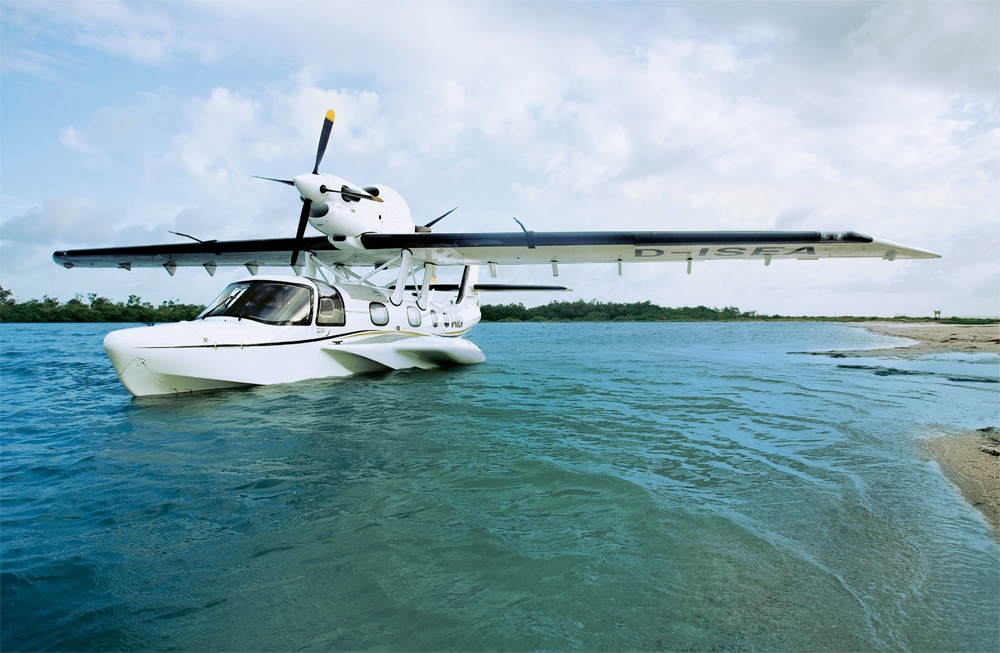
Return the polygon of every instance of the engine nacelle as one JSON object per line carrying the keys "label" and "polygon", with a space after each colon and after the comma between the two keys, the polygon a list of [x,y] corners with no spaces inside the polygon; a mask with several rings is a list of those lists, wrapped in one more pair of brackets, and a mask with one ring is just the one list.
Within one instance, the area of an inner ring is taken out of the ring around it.
{"label": "engine nacelle", "polygon": [[[322,174],[296,176],[293,183],[302,197],[312,201],[309,223],[325,235],[355,238],[365,233],[413,233],[415,226],[408,206],[400,194],[386,186],[371,186],[362,188],[334,175]],[[377,197],[379,201],[375,201],[366,196]]]}

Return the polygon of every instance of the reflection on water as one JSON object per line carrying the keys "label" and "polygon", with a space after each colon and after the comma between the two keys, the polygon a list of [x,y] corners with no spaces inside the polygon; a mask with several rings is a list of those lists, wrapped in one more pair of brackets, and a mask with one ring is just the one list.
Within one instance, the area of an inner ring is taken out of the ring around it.
{"label": "reflection on water", "polygon": [[996,650],[999,637],[1000,555],[988,528],[916,446],[921,437],[998,423],[998,356],[906,360],[829,358],[791,352],[880,346],[886,339],[844,326],[817,324],[480,325],[471,336],[488,354],[487,364],[453,370],[404,372],[192,396],[134,400],[121,388],[100,349],[103,325],[3,325],[2,601],[4,650],[81,649],[290,650],[522,650],[533,649]]}

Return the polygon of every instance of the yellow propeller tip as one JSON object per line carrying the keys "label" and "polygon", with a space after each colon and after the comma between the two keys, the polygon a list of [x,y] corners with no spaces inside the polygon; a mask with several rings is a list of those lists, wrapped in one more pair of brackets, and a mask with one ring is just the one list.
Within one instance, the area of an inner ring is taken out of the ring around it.
{"label": "yellow propeller tip", "polygon": [[326,120],[330,121],[331,123],[334,122],[335,118],[335,113],[333,109],[329,109],[326,113]]}

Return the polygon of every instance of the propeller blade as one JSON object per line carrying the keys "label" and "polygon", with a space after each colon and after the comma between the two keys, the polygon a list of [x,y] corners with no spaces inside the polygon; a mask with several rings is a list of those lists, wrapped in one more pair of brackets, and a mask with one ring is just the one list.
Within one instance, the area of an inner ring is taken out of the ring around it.
{"label": "propeller blade", "polygon": [[318,170],[326,149],[333,124],[335,118],[335,114],[333,110],[329,109],[326,114],[322,129],[318,146],[315,164],[312,174],[318,174]]}
{"label": "propeller blade", "polygon": [[[304,199],[296,234],[296,241],[303,239],[305,229],[309,219],[312,201],[309,199]],[[290,265],[294,267],[297,262],[300,251],[296,248],[292,254]]]}
{"label": "propeller blade", "polygon": [[291,186],[294,186],[294,182],[290,180],[285,180],[265,177],[259,176],[254,175],[253,177],[259,179],[272,181],[284,184]]}

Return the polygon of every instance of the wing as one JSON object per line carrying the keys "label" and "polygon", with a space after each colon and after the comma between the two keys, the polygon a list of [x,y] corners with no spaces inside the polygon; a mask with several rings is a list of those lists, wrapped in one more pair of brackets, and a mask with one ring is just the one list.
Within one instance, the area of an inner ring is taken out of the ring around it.
{"label": "wing", "polygon": [[379,266],[393,259],[404,249],[411,250],[414,260],[443,265],[497,264],[512,265],[562,263],[649,262],[743,259],[760,259],[769,264],[773,259],[872,258],[940,258],[937,253],[853,232],[764,231],[648,232],[524,232],[500,233],[464,233],[365,234],[352,244],[331,241],[325,237],[203,242],[57,251],[53,255],[54,260],[65,267],[90,267],[101,268],[164,267],[172,273],[176,267],[205,267],[212,274],[217,266],[276,267],[287,267],[291,251],[311,252],[325,265]]}
{"label": "wing", "polygon": [[52,254],[55,262],[67,268],[81,267],[130,269],[134,267],[192,267],[203,266],[212,274],[217,266],[245,266],[249,268],[288,266],[291,252],[295,250],[310,251],[325,255],[337,251],[325,236],[299,239],[268,239],[233,241],[201,241],[140,246],[56,251]]}
{"label": "wing", "polygon": [[415,257],[441,265],[487,263],[510,265],[552,263],[649,262],[742,259],[807,259],[877,257],[892,260],[899,258],[939,258],[940,254],[853,232],[758,231],[652,232],[526,232],[520,233],[443,234],[427,233],[403,234],[367,234],[360,238],[367,251],[398,251],[409,248]]}

